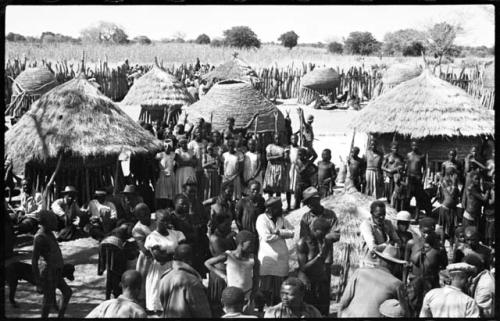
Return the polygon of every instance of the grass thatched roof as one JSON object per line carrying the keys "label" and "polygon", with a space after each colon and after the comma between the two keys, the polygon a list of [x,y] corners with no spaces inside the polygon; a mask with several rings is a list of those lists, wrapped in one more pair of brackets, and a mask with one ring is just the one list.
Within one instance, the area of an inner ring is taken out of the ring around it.
{"label": "grass thatched roof", "polygon": [[[194,121],[197,117],[203,117],[208,123],[213,112],[212,127],[217,130],[222,130],[226,128],[226,119],[231,116],[235,118],[235,127],[240,128],[247,124],[255,113],[259,113],[257,124],[257,132],[273,132],[275,127],[274,112],[278,112],[278,132],[284,129],[284,116],[261,92],[253,88],[251,84],[240,81],[224,81],[216,84],[212,87],[210,91],[197,102],[190,106],[184,107],[190,121]],[[250,129],[254,130],[254,123]]]}
{"label": "grass thatched roof", "polygon": [[494,135],[494,117],[473,98],[461,89],[433,75],[429,70],[425,70],[421,75],[416,78],[406,81],[393,88],[374,99],[352,120],[351,126],[362,132],[381,133],[397,133],[415,138],[422,138],[428,136],[454,136],[461,135],[465,136]]}
{"label": "grass thatched roof", "polygon": [[393,64],[383,73],[382,80],[383,84],[389,88],[391,88],[403,82],[417,77],[421,74],[423,69],[419,65],[397,64]]}
{"label": "grass thatched roof", "polygon": [[35,68],[30,68],[26,69],[17,76],[14,81],[12,85],[12,89],[13,95],[17,95],[21,93],[25,93],[29,95],[41,95],[58,85],[57,84],[57,81],[55,76],[50,70],[45,67],[37,67]]}
{"label": "grass thatched roof", "polygon": [[203,79],[209,82],[213,81],[236,80],[247,81],[253,83],[258,77],[257,73],[252,69],[250,65],[240,58],[236,57],[215,68],[215,69],[202,76],[202,80]]}
{"label": "grass thatched roof", "polygon": [[156,110],[171,107],[180,107],[185,105],[189,105],[194,102],[193,98],[188,92],[182,82],[172,75],[156,66],[154,66],[151,70],[141,77],[134,81],[133,85],[121,103],[124,105],[129,105],[142,106],[143,108]]}
{"label": "grass thatched roof", "polygon": [[302,77],[301,82],[301,86],[304,87],[315,90],[332,90],[340,85],[340,75],[332,68],[318,68],[309,72]]}
{"label": "grass thatched roof", "polygon": [[120,153],[124,148],[130,150],[134,153],[147,153],[156,151],[161,148],[161,143],[124,113],[120,108],[83,77],[79,76],[51,90],[34,103],[28,112],[9,130],[5,134],[5,153],[12,158],[17,173],[23,173],[25,163],[32,161],[44,163],[56,158],[59,151],[71,152],[72,157],[104,157]]}

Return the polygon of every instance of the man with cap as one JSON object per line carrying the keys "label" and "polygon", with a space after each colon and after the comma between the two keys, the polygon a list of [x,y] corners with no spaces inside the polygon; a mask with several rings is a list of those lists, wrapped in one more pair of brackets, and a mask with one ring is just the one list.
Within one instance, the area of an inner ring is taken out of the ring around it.
{"label": "man with cap", "polygon": [[115,206],[112,202],[106,201],[106,197],[107,193],[104,189],[99,189],[94,192],[95,198],[89,201],[90,220],[89,233],[94,239],[100,240],[107,234],[116,226],[117,218],[117,211]]}
{"label": "man with cap", "polygon": [[288,276],[289,270],[289,250],[285,240],[294,236],[293,227],[282,215],[283,212],[281,199],[277,197],[271,197],[265,202],[266,212],[258,216],[256,223],[256,228],[259,239],[259,244],[258,257],[260,264],[260,268],[259,272],[260,278],[260,288],[265,297],[268,306],[279,303],[279,292],[280,286],[284,279]]}
{"label": "man with cap", "polygon": [[360,225],[360,233],[363,238],[366,245],[367,252],[363,264],[369,266],[373,266],[375,257],[373,251],[382,245],[382,247],[389,243],[395,244],[400,248],[401,241],[391,221],[385,218],[386,212],[386,207],[384,202],[378,200],[371,203],[370,207],[371,217],[363,221]]}
{"label": "man with cap", "polygon": [[51,206],[51,210],[58,216],[58,226],[56,230],[59,231],[58,240],[63,240],[67,241],[73,239],[76,235],[77,227],[83,228],[88,220],[87,213],[84,209],[80,209],[77,203],[77,189],[73,186],[66,186],[62,193],[63,197],[54,201]]}
{"label": "man with cap", "polygon": [[337,219],[336,215],[333,211],[322,206],[320,202],[320,196],[318,190],[314,187],[310,187],[303,191],[303,203],[310,209],[302,217],[300,224],[300,237],[311,236],[312,225],[315,220],[320,217],[324,219],[328,222],[329,226],[329,230],[325,237],[330,240],[334,242],[338,241],[340,237],[340,234],[337,230]]}
{"label": "man with cap", "polygon": [[121,221],[131,222],[135,223],[135,219],[133,214],[136,205],[140,203],[144,203],[143,199],[138,193],[137,189],[135,185],[126,185],[120,196],[120,203],[118,207],[118,220]]}
{"label": "man with cap", "polygon": [[470,276],[474,273],[475,267],[464,262],[447,265],[447,269],[451,278],[451,284],[443,287],[430,290],[424,297],[423,304],[420,314],[420,318],[476,318],[480,317],[480,312],[475,300],[463,292],[468,285]]}
{"label": "man with cap", "polygon": [[494,317],[494,309],[495,287],[495,281],[494,277],[489,270],[485,268],[479,255],[470,253],[463,258],[463,262],[471,265],[475,267],[476,271],[472,277],[468,293],[474,299],[478,306],[480,311],[481,317],[490,318]]}
{"label": "man with cap", "polygon": [[374,267],[364,267],[358,268],[350,278],[340,301],[340,317],[354,317],[361,318],[365,317],[372,318],[381,317],[379,310],[380,305],[385,301],[389,299],[398,299],[398,289],[403,283],[393,275],[395,269],[398,264],[404,265],[408,262],[398,259],[399,252],[397,247],[387,244],[382,252],[377,250],[374,251],[377,257],[377,265]]}
{"label": "man with cap", "polygon": [[[34,237],[32,259],[32,266],[34,281],[37,291],[43,294],[41,318],[48,318],[50,310],[56,301],[56,289],[60,290],[62,294],[62,304],[58,311],[58,317],[64,317],[65,311],[70,299],[72,292],[71,288],[67,285],[63,277],[63,271],[64,263],[61,251],[53,232],[57,229],[58,219],[56,215],[50,211],[46,210],[40,211],[40,228]],[[39,266],[39,258],[41,257],[45,260],[45,266],[40,275]]]}
{"label": "man with cap", "polygon": [[102,302],[89,313],[85,318],[146,318],[147,316],[146,312],[138,303],[138,297],[141,289],[142,279],[141,274],[134,270],[129,270],[124,272],[121,278],[121,282],[122,294],[116,298]]}

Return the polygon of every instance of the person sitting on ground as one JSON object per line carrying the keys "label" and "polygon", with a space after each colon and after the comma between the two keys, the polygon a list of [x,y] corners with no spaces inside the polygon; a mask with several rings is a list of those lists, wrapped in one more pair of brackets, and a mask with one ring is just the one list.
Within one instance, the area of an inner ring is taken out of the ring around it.
{"label": "person sitting on ground", "polygon": [[480,312],[475,300],[463,292],[467,288],[469,277],[475,270],[474,266],[464,263],[455,263],[447,266],[446,270],[448,271],[451,278],[451,285],[447,285],[442,288],[433,289],[425,295],[419,317],[424,318],[480,318]]}
{"label": "person sitting on ground", "polygon": [[105,301],[100,304],[91,311],[86,317],[94,319],[97,318],[146,318],[147,316],[143,308],[138,304],[138,300],[141,289],[142,279],[141,274],[134,270],[128,270],[123,273],[121,280],[122,294],[117,298]]}
{"label": "person sitting on ground", "polygon": [[71,186],[66,186],[62,193],[63,197],[56,200],[51,204],[51,209],[58,217],[58,225],[56,231],[60,231],[57,237],[58,241],[68,241],[78,237],[78,228],[82,228],[86,225],[88,218],[86,210],[79,207],[77,203],[77,191],[75,187]]}
{"label": "person sitting on ground", "polygon": [[274,306],[272,306],[264,313],[264,318],[318,318],[322,317],[320,312],[313,306],[304,302],[304,298],[306,291],[305,285],[300,279],[293,277],[289,277],[282,283],[280,291],[281,302]]}
{"label": "person sitting on ground", "polygon": [[42,194],[37,192],[32,193],[32,185],[27,179],[23,179],[21,182],[22,191],[21,189],[21,202],[20,207],[16,209],[17,213],[17,225],[16,229],[18,233],[30,233],[28,232],[36,233],[38,228],[39,218],[39,214],[42,209],[43,201]]}
{"label": "person sitting on ground", "polygon": [[242,289],[232,286],[228,286],[223,290],[221,300],[225,314],[220,318],[258,318],[255,315],[243,314],[243,310],[246,302],[245,298],[245,294]]}
{"label": "person sitting on ground", "polygon": [[109,232],[116,227],[117,217],[117,211],[115,205],[111,202],[105,200],[106,195],[106,191],[102,189],[99,189],[94,192],[95,198],[89,202],[90,219],[89,230],[89,235],[95,239],[99,241],[103,239]]}
{"label": "person sitting on ground", "polygon": [[[43,294],[41,319],[48,318],[50,310],[56,301],[56,289],[60,290],[62,294],[62,303],[58,311],[58,317],[63,318],[68,304],[72,294],[72,290],[66,283],[63,277],[63,272],[64,262],[60,247],[55,238],[53,232],[57,229],[58,219],[54,213],[43,209],[39,214],[40,220],[40,227],[33,240],[32,264],[34,283],[38,292]],[[39,267],[39,259],[41,256],[45,262],[45,267],[40,274]]]}
{"label": "person sitting on ground", "polygon": [[163,309],[163,313],[162,317],[167,318],[211,318],[212,314],[205,290],[200,275],[192,267],[193,251],[190,245],[182,244],[176,248],[172,268],[166,271],[161,278],[158,288]]}
{"label": "person sitting on ground", "polygon": [[331,162],[331,149],[325,149],[322,153],[322,160],[318,164],[318,188],[321,199],[333,193],[333,189],[335,186],[335,182],[337,175],[335,164]]}

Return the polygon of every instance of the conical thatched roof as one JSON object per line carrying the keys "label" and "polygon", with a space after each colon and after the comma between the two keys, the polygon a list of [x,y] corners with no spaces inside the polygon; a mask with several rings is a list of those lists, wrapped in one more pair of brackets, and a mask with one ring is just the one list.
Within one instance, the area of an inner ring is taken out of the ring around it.
{"label": "conical thatched roof", "polygon": [[161,148],[161,142],[155,138],[131,119],[107,97],[102,94],[99,90],[83,77],[79,76],[51,90],[34,103],[30,109],[11,129],[6,132],[5,141],[5,153],[12,158],[17,173],[23,173],[25,163],[32,161],[44,163],[50,159],[56,159],[59,151],[71,152],[73,157],[104,157],[120,153],[123,147],[135,153],[147,153],[156,151]]}
{"label": "conical thatched roof", "polygon": [[483,81],[483,87],[487,89],[494,89],[495,87],[495,63],[496,62],[492,61],[485,65],[485,66],[482,77]]}
{"label": "conical thatched roof", "polygon": [[387,88],[391,88],[403,82],[414,78],[419,76],[422,72],[422,68],[418,65],[398,64],[394,64],[389,67],[383,74],[382,81]]}
{"label": "conical thatched roof", "polygon": [[188,93],[184,85],[174,76],[156,66],[154,66],[151,70],[137,80],[135,80],[133,85],[121,103],[124,105],[130,105],[141,106],[144,108],[152,110],[163,109],[167,107],[179,107],[193,103],[194,101],[193,97]]}
{"label": "conical thatched roof", "polygon": [[[283,114],[259,91],[253,88],[251,84],[240,81],[224,81],[214,85],[210,91],[197,102],[190,106],[184,107],[191,121],[202,116],[208,123],[213,112],[212,127],[217,130],[222,130],[226,128],[226,119],[231,116],[235,118],[235,127],[240,128],[246,125],[252,118],[254,114],[259,112],[257,132],[273,132],[275,129],[275,123],[274,112],[278,112],[278,122],[277,127],[279,131],[283,130],[285,124]],[[254,130],[254,123],[249,130]]]}
{"label": "conical thatched roof", "polygon": [[398,133],[404,135],[408,135],[412,138],[422,138],[428,136],[454,136],[461,135],[465,136],[494,135],[494,118],[491,113],[486,110],[473,98],[461,89],[433,75],[429,70],[425,70],[419,77],[404,82],[374,99],[353,119],[351,126],[362,132],[379,133]]}
{"label": "conical thatched roof", "polygon": [[248,63],[241,59],[236,57],[215,68],[215,69],[202,76],[202,80],[203,79],[209,82],[214,81],[237,80],[245,81],[253,83],[256,80],[258,80],[258,75],[251,67]]}
{"label": "conical thatched roof", "polygon": [[26,69],[18,75],[15,79],[13,83],[12,88],[13,95],[17,95],[21,93],[25,93],[29,95],[41,95],[58,85],[57,84],[57,81],[55,76],[50,70],[45,67],[37,67],[35,68],[30,68]]}
{"label": "conical thatched roof", "polygon": [[317,68],[305,74],[301,80],[301,86],[304,87],[315,90],[321,90],[332,89],[340,85],[340,75],[332,68]]}

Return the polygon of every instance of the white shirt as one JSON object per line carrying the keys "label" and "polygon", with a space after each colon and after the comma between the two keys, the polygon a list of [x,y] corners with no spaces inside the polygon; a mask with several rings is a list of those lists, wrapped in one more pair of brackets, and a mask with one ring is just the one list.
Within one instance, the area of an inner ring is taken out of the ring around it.
{"label": "white shirt", "polygon": [[479,308],[474,300],[459,289],[453,286],[446,286],[442,288],[431,289],[425,296],[420,314],[420,318],[427,318],[431,317],[436,318],[462,318],[469,317],[478,318],[480,317]]}

